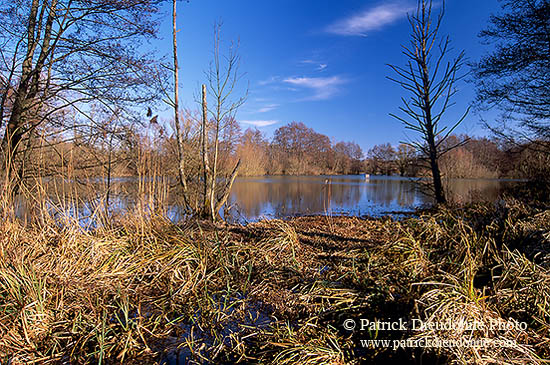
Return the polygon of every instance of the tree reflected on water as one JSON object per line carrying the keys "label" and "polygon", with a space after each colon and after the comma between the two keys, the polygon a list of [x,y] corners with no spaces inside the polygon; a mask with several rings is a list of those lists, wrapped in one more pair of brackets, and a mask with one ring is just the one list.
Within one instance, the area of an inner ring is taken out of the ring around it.
{"label": "tree reflected on water", "polygon": [[[433,203],[431,198],[422,193],[418,185],[410,179],[397,177],[374,176],[367,180],[363,175],[348,175],[344,176],[268,176],[252,178],[240,178],[235,181],[230,198],[229,222],[243,222],[257,220],[263,218],[280,218],[299,215],[324,214],[339,214],[379,216],[401,212],[410,212],[419,207]],[[97,191],[105,191],[101,187],[102,181],[97,179],[86,185],[64,182],[51,181],[48,204],[54,216],[71,216],[78,219],[85,225],[94,225],[93,216],[103,209],[116,214],[125,211],[132,211],[137,205],[148,211],[164,214],[174,221],[180,221],[185,215],[181,209],[180,198],[168,189],[167,183],[149,181],[140,185],[137,179],[115,179],[111,188],[112,199],[106,207],[104,196]],[[453,179],[446,182],[448,201],[462,204],[478,201],[494,201],[508,182],[497,180],[467,179]],[[16,215],[24,219],[31,214],[34,208],[31,202],[21,199],[16,210]],[[61,190],[70,191],[78,198],[72,201],[59,201],[57,191]],[[144,185],[151,185],[152,188],[143,189]]]}
{"label": "tree reflected on water", "polygon": [[[231,202],[235,208],[230,211],[232,219],[254,220],[263,217],[269,218],[313,214],[330,214],[381,215],[398,211],[402,212],[409,211],[432,202],[431,198],[422,193],[414,181],[404,178],[376,176],[366,180],[363,175],[347,176],[282,176],[247,178],[238,179],[233,187]],[[451,201],[462,203],[483,200],[493,200],[497,198],[503,182],[496,180],[450,180],[447,184],[448,195]]]}

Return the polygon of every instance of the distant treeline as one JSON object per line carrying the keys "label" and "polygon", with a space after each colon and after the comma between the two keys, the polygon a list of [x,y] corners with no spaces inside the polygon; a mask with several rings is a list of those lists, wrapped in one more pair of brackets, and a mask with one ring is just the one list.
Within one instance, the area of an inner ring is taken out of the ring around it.
{"label": "distant treeline", "polygon": [[[479,138],[466,136],[468,135],[452,135],[444,142],[452,149],[440,158],[440,168],[444,177],[451,178],[508,178],[537,180],[550,174],[550,158],[541,146],[542,142],[536,141],[521,145],[504,143],[483,137]],[[415,149],[406,144],[399,144],[396,148],[388,143],[375,146],[368,151],[364,161],[365,171],[371,174],[410,176],[428,176],[429,172],[425,161],[419,159]]]}
{"label": "distant treeline", "polygon": [[357,174],[364,171],[363,151],[359,145],[353,142],[338,142],[332,143],[329,137],[313,130],[302,123],[293,122],[277,129],[274,133],[273,139],[269,141],[256,129],[247,129],[239,139],[235,149],[237,157],[242,161],[241,175],[292,175],[345,174]]}
{"label": "distant treeline", "polygon": [[[365,153],[356,142],[334,142],[327,136],[317,132],[300,122],[293,122],[277,129],[270,141],[261,131],[252,127],[242,131],[238,123],[233,122],[226,129],[220,141],[220,166],[222,170],[230,170],[237,160],[241,160],[239,176],[285,175],[354,174],[414,176],[429,176],[429,171],[426,164],[411,146],[402,143],[394,147],[390,143],[376,145]],[[103,139],[101,144],[75,139],[77,147],[69,143],[64,143],[65,148],[57,144],[56,153],[45,153],[40,155],[46,160],[39,164],[49,166],[60,156],[60,151],[65,150],[64,159],[70,158],[76,167],[87,167],[88,175],[105,175],[108,168],[113,176],[141,175],[151,173],[153,168],[159,174],[177,176],[177,152],[175,138],[153,126],[154,133],[143,135],[135,133],[125,133],[113,146]],[[538,153],[533,143],[526,145],[508,145],[497,140],[459,135],[453,135],[444,142],[453,148],[441,158],[441,170],[447,178],[509,178],[536,179],[549,173],[550,159],[548,153]],[[190,120],[185,141],[186,150],[192,151],[201,140]],[[190,175],[199,174],[200,156],[190,153],[186,165]]]}
{"label": "distant treeline", "polygon": [[[236,139],[233,158],[241,158],[242,164],[241,175],[247,176],[256,175],[274,175],[283,174],[290,175],[313,174],[355,174],[366,173],[375,175],[428,176],[429,172],[426,162],[420,158],[414,148],[404,143],[394,146],[388,143],[376,145],[365,153],[358,144],[351,142],[331,142],[330,138],[309,128],[302,123],[293,122],[276,130],[272,140],[268,141],[258,129],[248,129]],[[522,145],[510,144],[484,137],[472,137],[464,135],[450,135],[441,148],[451,148],[441,159],[440,163],[443,176],[450,178],[504,178],[535,179],[539,176],[548,174],[550,159],[546,153],[536,151],[544,149],[535,148],[537,142]]]}

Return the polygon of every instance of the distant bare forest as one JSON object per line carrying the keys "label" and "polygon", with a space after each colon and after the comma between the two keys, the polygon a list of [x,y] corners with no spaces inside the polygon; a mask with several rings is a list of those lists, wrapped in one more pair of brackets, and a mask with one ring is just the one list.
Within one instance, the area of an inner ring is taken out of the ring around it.
{"label": "distant bare forest", "polygon": [[[220,144],[220,162],[222,171],[229,171],[237,160],[241,159],[240,176],[285,175],[353,174],[390,175],[416,177],[429,175],[428,168],[412,147],[404,143],[394,146],[388,143],[376,145],[365,152],[355,142],[336,142],[300,122],[292,122],[277,129],[271,141],[257,128],[249,128],[243,131],[238,123],[234,121],[224,131]],[[54,167],[70,161],[77,169],[73,172],[78,176],[103,176],[110,170],[112,176],[136,176],[145,173],[144,159],[158,165],[158,172],[167,176],[177,177],[177,150],[175,136],[166,134],[158,124],[152,123],[145,133],[127,133],[124,137],[101,139],[91,142],[77,136],[70,142],[48,141],[51,147],[43,149],[33,162],[43,175],[56,171]],[[507,144],[484,137],[470,137],[466,135],[451,135],[446,144],[461,146],[451,150],[441,158],[441,168],[444,178],[509,178],[528,179],[545,174],[550,164],[548,154],[538,151],[530,144]],[[199,142],[198,128],[193,127],[193,121],[190,117],[187,121],[189,127],[185,148],[191,152]],[[200,156],[189,153],[186,163],[188,171],[198,173],[200,166]]]}

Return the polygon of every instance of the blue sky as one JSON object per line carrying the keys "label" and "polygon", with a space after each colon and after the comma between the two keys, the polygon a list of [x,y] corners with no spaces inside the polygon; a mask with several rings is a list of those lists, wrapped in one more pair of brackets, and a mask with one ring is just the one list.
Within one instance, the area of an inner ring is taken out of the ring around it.
{"label": "blue sky", "polygon": [[[216,21],[223,21],[222,38],[227,48],[231,39],[240,41],[241,70],[244,74],[241,91],[249,85],[249,95],[246,103],[239,111],[237,117],[244,129],[256,125],[269,137],[279,127],[293,121],[300,121],[335,140],[355,141],[366,151],[374,145],[387,142],[394,144],[416,135],[405,131],[401,123],[388,115],[398,111],[401,96],[407,96],[405,91],[385,77],[393,75],[387,64],[405,65],[406,59],[401,53],[401,44],[408,42],[409,30],[406,13],[414,9],[415,2],[410,0],[380,1],[360,0],[283,0],[269,1],[235,0],[231,1],[211,0],[193,0],[178,3],[178,42],[180,62],[181,104],[187,107],[194,107],[194,95],[204,81],[204,72],[212,58],[213,28]],[[498,0],[447,0],[442,34],[449,34],[456,54],[463,48],[469,60],[474,61],[489,50],[486,45],[482,45],[477,35],[486,25],[490,14],[499,11]],[[455,99],[456,105],[448,111],[448,124],[453,123],[475,97],[473,85],[463,82]],[[458,131],[476,135],[488,134],[480,125],[480,115],[471,112]],[[160,52],[170,53],[171,40],[170,7],[166,6],[166,20],[161,27]],[[490,120],[495,113],[481,115]]]}

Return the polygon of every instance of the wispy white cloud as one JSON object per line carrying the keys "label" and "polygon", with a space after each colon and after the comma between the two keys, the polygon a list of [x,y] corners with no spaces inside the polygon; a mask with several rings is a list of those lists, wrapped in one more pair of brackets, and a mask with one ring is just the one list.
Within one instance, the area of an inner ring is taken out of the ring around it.
{"label": "wispy white cloud", "polygon": [[253,101],[261,103],[263,102],[267,102],[271,99],[265,98],[257,97],[253,99]]}
{"label": "wispy white cloud", "polygon": [[270,105],[266,105],[257,110],[257,113],[264,113],[277,109],[279,106],[279,104],[268,104]]}
{"label": "wispy white cloud", "polygon": [[415,8],[409,3],[399,2],[388,2],[365,10],[348,18],[340,20],[326,28],[327,32],[340,35],[353,36],[366,36],[367,32],[378,30],[403,18]]}
{"label": "wispy white cloud", "polygon": [[328,66],[328,64],[319,62],[311,59],[306,59],[299,62],[302,64],[311,65],[315,65],[317,66],[316,71],[324,71]]}
{"label": "wispy white cloud", "polygon": [[283,79],[283,82],[294,86],[313,90],[313,96],[305,99],[309,100],[326,100],[333,96],[339,92],[339,86],[349,82],[340,76],[333,76],[331,77],[296,77]]}
{"label": "wispy white cloud", "polygon": [[245,121],[241,121],[239,122],[243,124],[252,125],[258,127],[264,127],[272,125],[278,123],[278,121],[274,120],[247,120]]}
{"label": "wispy white cloud", "polygon": [[280,79],[280,77],[278,76],[271,76],[271,77],[265,80],[261,80],[257,83],[262,86],[263,86],[275,83],[279,81]]}

